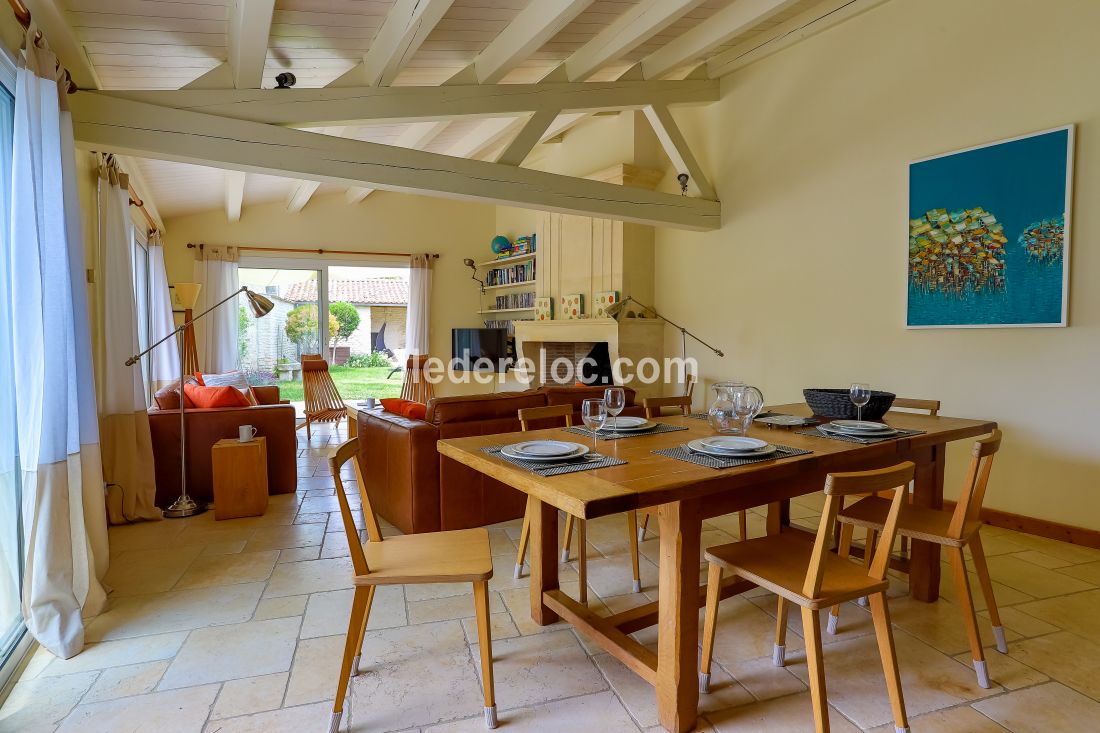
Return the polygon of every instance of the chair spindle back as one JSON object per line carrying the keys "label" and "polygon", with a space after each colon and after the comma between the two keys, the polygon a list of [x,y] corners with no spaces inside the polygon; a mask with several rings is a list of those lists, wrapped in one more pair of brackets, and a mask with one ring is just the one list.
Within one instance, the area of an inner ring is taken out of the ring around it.
{"label": "chair spindle back", "polygon": [[966,523],[979,519],[995,454],[999,451],[1003,434],[996,428],[990,435],[975,442],[971,452],[971,461],[960,496],[948,528],[949,535],[954,539],[962,539]]}
{"label": "chair spindle back", "polygon": [[682,415],[689,415],[692,405],[692,398],[689,394],[679,396],[654,398],[652,397],[645,398],[643,402],[647,418],[661,417],[662,408],[667,407],[676,407],[680,409]]}
{"label": "chair spindle back", "polygon": [[[341,474],[342,467],[349,459],[357,461],[360,470],[359,475],[364,475],[359,448],[359,437],[353,437],[339,446],[335,454],[329,460],[342,520],[349,546],[349,552],[356,575],[366,575],[370,572],[348,500],[344,490]],[[369,541],[378,543],[383,540],[375,514],[364,486],[358,485],[358,490]]]}
{"label": "chair spindle back", "polygon": [[517,415],[520,422],[522,432],[528,432],[530,421],[559,417],[563,417],[565,422],[565,427],[572,427],[572,419],[573,409],[571,405],[565,404],[561,405],[555,405],[538,407],[522,408],[517,411]]}

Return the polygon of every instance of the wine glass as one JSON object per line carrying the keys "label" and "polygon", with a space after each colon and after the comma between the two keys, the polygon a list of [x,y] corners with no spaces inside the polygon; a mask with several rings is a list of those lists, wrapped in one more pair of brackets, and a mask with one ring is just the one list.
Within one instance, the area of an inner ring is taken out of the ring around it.
{"label": "wine glass", "polygon": [[615,420],[625,407],[625,390],[621,387],[610,387],[605,390],[604,399],[608,415],[610,416],[609,423],[614,424]]}
{"label": "wine glass", "polygon": [[869,403],[871,395],[871,390],[869,385],[864,383],[852,383],[849,394],[852,402],[857,407],[857,420],[862,422],[862,408]]}
{"label": "wine glass", "polygon": [[759,413],[763,406],[762,396],[757,389],[746,388],[734,390],[732,397],[732,411],[740,423],[742,435],[747,435],[752,419]]}
{"label": "wine glass", "polygon": [[593,434],[593,447],[595,450],[597,441],[596,432],[605,425],[608,416],[607,405],[603,399],[583,399],[581,413],[582,419],[585,425]]}

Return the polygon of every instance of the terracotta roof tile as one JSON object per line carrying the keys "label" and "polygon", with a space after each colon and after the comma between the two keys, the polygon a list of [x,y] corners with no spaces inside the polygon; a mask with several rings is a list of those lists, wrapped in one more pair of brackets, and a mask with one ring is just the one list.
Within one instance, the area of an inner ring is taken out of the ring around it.
{"label": "terracotta roof tile", "polygon": [[[407,280],[392,278],[369,278],[354,280],[329,280],[329,302],[349,302],[356,305],[407,305],[409,298],[409,289]],[[290,285],[281,296],[292,303],[314,302],[317,300],[316,281],[312,279]]]}

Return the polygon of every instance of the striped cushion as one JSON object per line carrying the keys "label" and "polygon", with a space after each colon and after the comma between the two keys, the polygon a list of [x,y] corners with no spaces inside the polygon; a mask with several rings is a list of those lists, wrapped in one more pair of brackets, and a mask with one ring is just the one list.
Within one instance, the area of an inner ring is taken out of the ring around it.
{"label": "striped cushion", "polygon": [[243,372],[235,370],[219,374],[201,374],[201,385],[209,387],[228,386],[232,386],[241,391],[250,404],[254,405],[258,404],[253,395],[249,384]]}

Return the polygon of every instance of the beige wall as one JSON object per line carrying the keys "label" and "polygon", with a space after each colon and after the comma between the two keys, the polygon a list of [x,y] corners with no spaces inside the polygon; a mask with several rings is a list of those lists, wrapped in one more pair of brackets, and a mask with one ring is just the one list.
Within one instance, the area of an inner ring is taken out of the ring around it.
{"label": "beige wall", "polygon": [[[186,248],[188,242],[292,248],[315,248],[383,252],[434,252],[442,255],[434,263],[430,344],[430,354],[450,359],[452,327],[479,327],[477,288],[461,261],[466,257],[476,257],[487,250],[494,229],[494,206],[383,192],[376,192],[359,205],[348,205],[342,194],[315,197],[301,213],[289,214],[282,202],[244,207],[241,222],[230,224],[223,210],[179,217],[166,221],[165,251],[169,282],[192,280],[193,251]],[[442,394],[464,391],[485,391],[484,387],[441,385],[436,390]],[[386,259],[370,259],[362,264],[385,264]]]}
{"label": "beige wall", "polygon": [[[1100,352],[1100,211],[1093,205],[1100,194],[1100,99],[1094,84],[1100,73],[1100,4],[1092,0],[893,0],[880,7],[723,79],[723,98],[684,127],[706,130],[695,151],[719,185],[725,225],[717,232],[701,234],[664,230],[657,231],[657,306],[727,351],[726,359],[703,358],[703,378],[738,377],[760,386],[770,402],[796,400],[806,386],[843,386],[860,379],[907,396],[941,398],[945,414],[997,419],[1005,433],[1004,449],[995,469],[986,506],[1100,530],[1100,393],[1096,378]],[[905,330],[907,164],[909,160],[1070,123],[1078,123],[1069,328],[950,330]],[[963,446],[956,446],[948,464],[948,493],[954,495],[966,459]]]}

